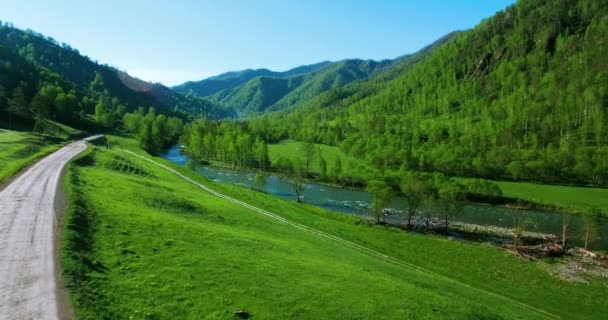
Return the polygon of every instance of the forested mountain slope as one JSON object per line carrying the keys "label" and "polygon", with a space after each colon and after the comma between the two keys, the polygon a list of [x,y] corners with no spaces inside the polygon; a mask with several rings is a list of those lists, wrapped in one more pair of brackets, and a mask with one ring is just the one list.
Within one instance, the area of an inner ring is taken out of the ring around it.
{"label": "forested mountain slope", "polygon": [[266,69],[249,69],[238,71],[228,72],[198,81],[190,81],[180,85],[173,87],[174,90],[185,94],[191,94],[197,96],[208,96],[225,89],[232,89],[254,78],[262,76],[266,77],[283,78],[316,71],[326,66],[331,63],[326,61],[315,64],[297,67],[284,72],[277,72]]}
{"label": "forested mountain slope", "polygon": [[608,64],[607,46],[608,36],[608,1],[524,0],[483,21],[473,29],[459,34],[455,39],[442,45],[395,80],[383,82],[377,78],[323,94],[312,103],[284,112],[274,113],[253,121],[251,127],[267,139],[295,138],[338,145],[348,153],[364,157],[380,169],[424,171],[436,170],[450,175],[535,181],[603,185],[608,184]]}
{"label": "forested mountain slope", "polygon": [[240,117],[247,117],[262,113],[268,109],[277,110],[303,102],[329,89],[341,87],[349,83],[367,78],[384,67],[390,65],[390,61],[384,61],[380,62],[359,60],[346,60],[333,63],[317,71],[282,78],[268,77],[257,77],[234,89],[223,90],[211,96],[211,100],[228,108],[236,110]]}
{"label": "forested mountain slope", "polygon": [[[228,109],[220,108],[204,98],[188,97],[173,91],[160,84],[154,84],[142,81],[112,67],[94,62],[66,44],[60,44],[52,38],[43,36],[30,30],[24,31],[15,28],[8,24],[3,24],[0,28],[0,45],[12,52],[21,56],[29,63],[54,73],[73,84],[75,90],[82,92],[95,86],[95,90],[119,99],[128,112],[141,106],[148,107],[153,106],[159,111],[165,113],[181,112],[202,114],[212,118],[231,117],[233,113]],[[106,108],[113,107],[106,104]]]}

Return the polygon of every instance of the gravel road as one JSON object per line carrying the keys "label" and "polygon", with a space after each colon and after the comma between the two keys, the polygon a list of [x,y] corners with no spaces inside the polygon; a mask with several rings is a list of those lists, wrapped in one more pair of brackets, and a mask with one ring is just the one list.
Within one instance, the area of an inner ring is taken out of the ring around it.
{"label": "gravel road", "polygon": [[73,142],[41,160],[13,180],[0,194],[0,319],[60,319],[66,317],[59,306],[61,283],[56,277],[59,273],[56,269],[56,250],[55,245],[59,216],[55,206],[63,169],[67,162],[75,156],[86,149],[86,142],[100,137],[94,136],[84,140]]}

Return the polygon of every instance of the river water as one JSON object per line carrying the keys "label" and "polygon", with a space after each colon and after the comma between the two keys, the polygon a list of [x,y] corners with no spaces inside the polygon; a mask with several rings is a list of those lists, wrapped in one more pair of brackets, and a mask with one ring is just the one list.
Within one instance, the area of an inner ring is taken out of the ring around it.
{"label": "river water", "polygon": [[[306,189],[304,193],[304,202],[330,210],[361,216],[371,216],[371,197],[366,191],[335,187],[311,182],[306,184]],[[513,217],[512,210],[503,206],[477,205],[472,204],[464,207],[455,220],[466,223],[509,228],[513,227]],[[227,183],[250,187],[254,186],[253,180],[255,173],[251,171],[226,169],[197,163],[196,168],[197,173],[211,180],[222,183]],[[527,224],[526,230],[548,234],[561,235],[562,227],[562,215],[555,212],[547,211],[525,210],[525,217]],[[264,192],[286,199],[295,200],[296,196],[289,179],[279,176],[269,175]],[[571,216],[571,244],[582,245],[583,241],[583,220],[578,216]],[[182,166],[191,158],[182,152],[179,146],[175,145],[162,155],[163,158]],[[600,228],[600,233],[603,237],[590,243],[590,248],[596,250],[608,250],[608,223],[604,223]],[[394,197],[391,208],[404,209],[408,201],[402,197]]]}

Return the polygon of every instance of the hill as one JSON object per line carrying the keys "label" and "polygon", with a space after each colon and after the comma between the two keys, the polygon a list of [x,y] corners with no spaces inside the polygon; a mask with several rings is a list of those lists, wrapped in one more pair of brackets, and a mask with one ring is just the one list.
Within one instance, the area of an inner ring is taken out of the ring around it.
{"label": "hill", "polygon": [[277,110],[289,107],[308,100],[329,89],[341,87],[349,83],[365,79],[386,67],[390,65],[390,61],[379,62],[368,60],[346,60],[329,64],[319,70],[281,78],[266,76],[257,77],[235,88],[220,91],[210,97],[211,100],[228,108],[235,110],[240,117],[245,118],[261,114],[269,110]]}
{"label": "hill", "polygon": [[277,72],[266,69],[249,69],[238,71],[229,72],[198,81],[190,81],[180,85],[173,87],[174,90],[185,94],[191,94],[197,96],[208,96],[225,89],[232,89],[254,78],[263,76],[266,77],[283,78],[287,77],[316,71],[331,63],[329,62],[322,62],[315,64],[302,66],[294,68],[284,72]]}
{"label": "hill", "polygon": [[132,111],[141,106],[146,108],[152,106],[162,113],[191,113],[202,114],[212,118],[218,118],[229,117],[233,115],[231,111],[224,108],[220,108],[209,101],[202,98],[184,96],[160,84],[147,82],[137,79],[118,69],[92,61],[89,57],[81,55],[79,51],[64,43],[60,44],[55,40],[30,30],[25,31],[15,28],[10,23],[5,23],[0,28],[0,45],[13,54],[19,55],[28,63],[36,67],[50,71],[70,84],[77,93],[82,93],[94,87],[100,93],[107,92],[107,96],[119,99],[127,111]]}
{"label": "hill", "polygon": [[393,79],[374,78],[322,94],[308,103],[252,121],[252,127],[268,140],[296,139],[336,145],[349,154],[363,156],[378,169],[392,171],[438,171],[450,175],[541,182],[608,185],[608,146],[608,93],[606,86],[608,75],[608,57],[605,53],[608,28],[607,3],[600,1],[560,1],[525,0],[513,5],[482,22],[473,29],[457,34],[454,39],[441,45]]}

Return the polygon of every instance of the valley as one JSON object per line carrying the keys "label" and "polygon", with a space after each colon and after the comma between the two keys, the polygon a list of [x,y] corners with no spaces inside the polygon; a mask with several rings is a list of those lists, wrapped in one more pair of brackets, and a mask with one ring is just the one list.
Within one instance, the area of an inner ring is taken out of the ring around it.
{"label": "valley", "polygon": [[[95,2],[57,5],[24,15],[19,1],[6,9],[20,24],[0,20],[0,319],[605,319],[608,304],[608,2],[596,0],[516,0],[498,6],[493,3],[436,5],[431,1],[404,3],[297,4],[206,3],[190,2],[184,6],[149,3],[145,13],[132,3],[122,3],[109,14]],[[74,19],[55,19],[52,25],[38,14],[59,8],[73,13]],[[21,21],[47,27],[34,31]],[[86,23],[75,18],[94,14]]]}

